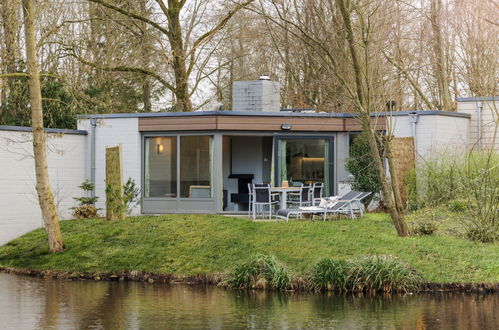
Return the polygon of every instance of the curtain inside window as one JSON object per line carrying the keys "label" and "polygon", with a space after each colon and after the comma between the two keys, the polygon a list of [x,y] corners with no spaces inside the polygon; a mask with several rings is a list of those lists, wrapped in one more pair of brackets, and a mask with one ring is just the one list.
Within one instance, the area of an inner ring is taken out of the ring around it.
{"label": "curtain inside window", "polygon": [[[212,136],[210,136],[210,143],[209,150],[210,150],[209,154],[209,158],[210,178],[210,184],[211,182],[210,189],[210,196],[214,196],[214,181],[215,183],[214,176],[214,158],[213,160],[214,154],[214,137]],[[222,183],[222,188],[223,186],[223,181]],[[222,180],[224,179],[222,178],[221,178]]]}
{"label": "curtain inside window", "polygon": [[330,186],[329,182],[330,174],[329,172],[330,166],[329,167],[330,161],[329,142],[327,139],[324,144],[325,149],[324,152],[324,190],[323,195],[325,196],[329,196],[330,192],[329,191],[329,186]]}
{"label": "curtain inside window", "polygon": [[144,155],[146,162],[145,166],[144,167],[145,172],[144,175],[145,182],[144,187],[144,197],[150,197],[150,178],[149,161],[150,145],[149,143],[145,143],[145,150]]}
{"label": "curtain inside window", "polygon": [[275,183],[281,186],[283,181],[287,181],[287,173],[286,152],[286,147],[287,143],[285,139],[281,139],[280,141],[279,139],[279,148],[278,146],[279,154],[279,165],[278,163],[280,173],[279,176],[279,182]]}
{"label": "curtain inside window", "polygon": [[272,187],[274,187],[276,183],[275,182],[275,138],[274,138],[272,143],[272,147],[271,164],[271,171],[270,169],[271,174],[270,183]]}

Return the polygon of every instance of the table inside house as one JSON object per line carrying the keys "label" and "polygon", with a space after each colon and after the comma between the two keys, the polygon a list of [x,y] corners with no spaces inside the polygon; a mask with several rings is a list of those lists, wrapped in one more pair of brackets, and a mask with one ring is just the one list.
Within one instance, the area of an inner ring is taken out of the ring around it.
{"label": "table inside house", "polygon": [[301,188],[299,187],[271,187],[270,191],[272,192],[270,193],[279,193],[280,195],[280,209],[284,209],[287,208],[287,194],[291,192],[292,193],[300,192]]}

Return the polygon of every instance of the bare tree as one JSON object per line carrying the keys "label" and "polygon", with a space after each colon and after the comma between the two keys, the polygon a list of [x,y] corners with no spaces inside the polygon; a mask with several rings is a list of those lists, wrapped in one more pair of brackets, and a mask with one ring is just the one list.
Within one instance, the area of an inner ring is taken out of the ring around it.
{"label": "bare tree", "polygon": [[[161,14],[156,20],[146,17],[137,11],[102,0],[87,0],[111,10],[129,19],[146,24],[166,38],[168,48],[165,48],[166,61],[173,72],[173,82],[168,77],[153,70],[142,67],[117,66],[113,67],[100,67],[100,70],[137,73],[149,76],[158,81],[175,95],[176,111],[193,111],[191,97],[194,91],[190,89],[190,78],[199,60],[200,50],[223,28],[233,15],[253,1],[249,0],[241,3],[237,3],[214,25],[199,36],[195,35],[194,27],[199,27],[200,18],[206,10],[206,1],[195,1],[191,9],[192,17],[187,18],[188,26],[184,31],[183,14],[187,7],[187,0],[154,0]],[[86,63],[94,66],[98,63]]]}
{"label": "bare tree", "polygon": [[431,0],[430,19],[433,37],[432,40],[434,54],[435,58],[434,61],[435,73],[437,84],[437,89],[440,101],[441,101],[441,108],[448,111],[453,109],[449,88],[450,86],[449,82],[447,60],[445,54],[446,52],[444,43],[444,39],[442,35],[441,21],[442,15],[442,0]]}
{"label": "bare tree", "polygon": [[[368,137],[370,150],[382,189],[384,201],[399,236],[405,236],[409,234],[404,218],[403,207],[393,166],[390,167],[391,174],[388,178],[383,162],[383,155],[391,159],[390,147],[391,135],[385,136],[378,133],[374,113],[385,110],[386,101],[393,98],[394,92],[387,87],[394,77],[385,75],[387,66],[382,54],[387,46],[384,39],[391,7],[382,1],[350,0],[330,0],[308,6],[310,21],[304,24],[289,18],[281,9],[279,1],[270,1],[273,10],[261,13],[301,40],[315,55],[313,60],[321,63],[323,71],[330,75],[334,75],[343,86],[352,103],[355,115]],[[294,11],[301,15],[300,9]],[[385,149],[385,155],[380,151]]]}
{"label": "bare tree", "polygon": [[35,163],[36,183],[36,189],[46,232],[48,236],[49,250],[52,252],[62,252],[64,248],[58,217],[53,195],[50,186],[48,171],[47,160],[46,137],[43,125],[43,114],[39,72],[36,47],[35,30],[35,12],[33,6],[32,0],[22,0],[24,22],[25,42],[29,90],[29,98],[31,109],[32,119],[33,146]]}
{"label": "bare tree", "polygon": [[[18,66],[20,58],[19,31],[20,33],[20,4],[19,0],[6,0],[1,2],[0,7],[0,17],[2,22],[1,27],[3,31],[1,39],[2,39],[1,66],[2,64],[1,71],[4,74],[12,74],[18,71]],[[1,89],[0,100],[0,105],[3,105],[9,93],[13,92],[16,88],[15,79],[14,77],[5,77],[1,80],[0,91]],[[0,108],[0,116],[2,113],[2,108]]]}

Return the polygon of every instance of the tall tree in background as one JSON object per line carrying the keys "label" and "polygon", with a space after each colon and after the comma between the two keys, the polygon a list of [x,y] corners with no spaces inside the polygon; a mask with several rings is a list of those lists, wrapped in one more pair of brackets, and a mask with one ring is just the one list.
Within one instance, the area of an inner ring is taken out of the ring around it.
{"label": "tall tree in background", "polygon": [[50,186],[48,171],[47,160],[46,137],[43,125],[43,115],[40,79],[36,49],[35,28],[35,12],[33,6],[32,0],[22,0],[24,22],[25,42],[26,54],[29,91],[29,100],[31,108],[32,118],[33,147],[34,153],[36,180],[36,189],[46,232],[48,236],[49,250],[52,252],[62,252],[64,247],[53,195]]}
{"label": "tall tree in background", "polygon": [[[105,71],[133,72],[147,75],[157,80],[174,94],[176,103],[175,110],[182,111],[193,111],[191,96],[193,92],[190,87],[190,78],[199,60],[199,51],[223,28],[233,15],[253,1],[249,0],[241,3],[237,3],[213,26],[196,38],[193,30],[199,26],[199,21],[204,12],[203,1],[196,1],[191,11],[192,15],[187,21],[191,23],[184,32],[182,15],[187,7],[186,0],[154,0],[159,8],[161,13],[160,19],[154,20],[142,14],[137,10],[102,0],[87,0],[111,10],[112,10],[126,18],[147,24],[150,28],[154,29],[166,38],[169,54],[167,62],[173,74],[173,81],[169,80],[167,76],[142,66],[138,67],[119,66],[111,67],[100,67]],[[193,85],[197,86],[199,79]]]}
{"label": "tall tree in background", "polygon": [[[20,0],[3,0],[0,4],[0,11],[1,27],[3,31],[1,58],[1,73],[5,75],[18,72],[18,66],[21,58],[20,53],[19,35],[20,31]],[[16,106],[15,98],[16,90],[19,86],[15,77],[5,77],[0,80],[1,84],[0,87],[1,91],[0,96],[0,115],[3,115],[3,111],[7,103],[11,103]]]}
{"label": "tall tree in background", "polygon": [[436,79],[438,95],[441,104],[439,108],[446,111],[450,111],[453,109],[450,92],[449,90],[450,86],[449,82],[450,80],[448,76],[449,72],[447,64],[446,49],[444,39],[442,35],[442,29],[441,22],[443,9],[442,0],[431,0],[430,15],[430,21],[432,29],[432,45],[434,53],[434,70]]}
{"label": "tall tree in background", "polygon": [[[335,76],[342,85],[351,102],[353,111],[367,137],[370,152],[380,183],[384,202],[399,236],[408,236],[409,232],[404,219],[404,211],[393,166],[389,166],[391,176],[387,175],[383,160],[385,156],[391,163],[390,142],[392,137],[390,131],[387,136],[379,133],[373,113],[385,111],[386,102],[392,100],[396,92],[390,83],[395,78],[387,74],[387,65],[383,57],[383,51],[392,46],[386,42],[385,36],[391,24],[389,18],[393,7],[381,0],[346,0],[326,1],[320,4],[316,3],[307,7],[309,21],[296,20],[281,10],[280,1],[272,0],[273,10],[261,13],[300,39],[313,55],[314,61],[321,63],[324,73]],[[292,12],[302,16],[301,7]]]}

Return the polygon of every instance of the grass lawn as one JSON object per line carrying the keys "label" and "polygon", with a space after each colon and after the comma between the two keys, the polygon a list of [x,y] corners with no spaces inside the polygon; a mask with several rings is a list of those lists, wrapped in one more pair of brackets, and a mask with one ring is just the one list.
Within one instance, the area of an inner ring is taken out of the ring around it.
{"label": "grass lawn", "polygon": [[322,257],[344,258],[368,255],[394,255],[408,263],[430,282],[448,283],[452,282],[499,283],[499,244],[489,243],[477,243],[449,235],[439,233],[429,236],[398,238],[388,216],[383,214],[368,214],[363,219],[328,221],[252,222],[242,218],[213,215],[174,215],[133,217],[122,221],[108,221],[103,219],[62,221],[61,225],[66,247],[65,253],[49,254],[43,230],[36,230],[0,247],[0,266],[36,270],[48,270],[86,272],[142,271],[156,273],[172,273],[176,275],[206,275],[228,272],[238,263],[257,253],[274,255],[295,274],[304,274]]}

